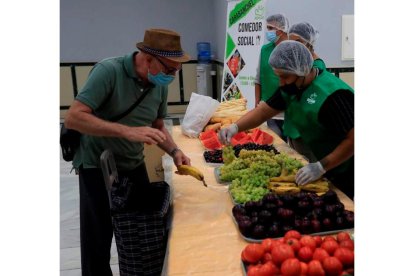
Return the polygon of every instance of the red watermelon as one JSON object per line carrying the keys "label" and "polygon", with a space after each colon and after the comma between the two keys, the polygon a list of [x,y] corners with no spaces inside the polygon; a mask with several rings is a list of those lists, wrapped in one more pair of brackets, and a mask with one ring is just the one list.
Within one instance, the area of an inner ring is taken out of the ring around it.
{"label": "red watermelon", "polygon": [[217,149],[221,149],[222,147],[222,146],[216,134],[216,135],[209,138],[208,138],[201,140],[205,148],[213,150]]}
{"label": "red watermelon", "polygon": [[202,140],[207,139],[205,138],[210,138],[214,136],[217,136],[217,134],[215,130],[207,130],[209,131],[201,132],[199,135],[199,139]]}

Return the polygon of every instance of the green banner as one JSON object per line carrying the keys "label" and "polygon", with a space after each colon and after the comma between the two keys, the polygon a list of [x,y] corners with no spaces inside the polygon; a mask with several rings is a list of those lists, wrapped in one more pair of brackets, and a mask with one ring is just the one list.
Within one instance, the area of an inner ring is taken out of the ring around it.
{"label": "green banner", "polygon": [[230,13],[228,25],[229,28],[235,23],[245,16],[258,2],[261,2],[261,0],[244,0],[235,6],[235,7]]}

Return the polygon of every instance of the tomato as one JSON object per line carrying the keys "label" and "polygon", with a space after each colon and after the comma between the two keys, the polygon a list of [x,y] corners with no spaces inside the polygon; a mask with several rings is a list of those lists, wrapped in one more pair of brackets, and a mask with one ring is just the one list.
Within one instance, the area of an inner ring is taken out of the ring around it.
{"label": "tomato", "polygon": [[269,261],[273,261],[272,258],[272,257],[271,253],[267,252],[266,252],[263,257],[262,259],[262,263],[265,263]]}
{"label": "tomato", "polygon": [[351,238],[348,232],[341,232],[337,234],[337,242],[340,243],[342,241],[346,240],[350,240]]}
{"label": "tomato", "polygon": [[292,247],[286,244],[281,244],[273,248],[271,253],[273,261],[276,265],[279,265],[289,258],[294,258],[295,256],[294,249],[293,251]]}
{"label": "tomato", "polygon": [[245,250],[243,250],[241,254],[241,258],[243,262],[248,262],[248,261],[245,256]]}
{"label": "tomato", "polygon": [[340,247],[334,251],[334,257],[338,258],[340,260],[344,267],[349,267],[353,266],[354,262],[354,252],[347,248],[341,247]]}
{"label": "tomato", "polygon": [[335,257],[328,257],[324,259],[322,263],[324,269],[327,275],[334,276],[340,275],[342,272],[343,266],[339,259]]}
{"label": "tomato", "polygon": [[312,249],[308,246],[305,246],[300,248],[297,255],[298,255],[299,260],[300,260],[307,263],[308,262],[313,259],[313,253]]}
{"label": "tomato", "polygon": [[248,267],[247,276],[261,276],[260,271],[260,269],[262,265],[260,264],[256,265],[251,265]]}
{"label": "tomato", "polygon": [[267,252],[271,252],[271,251],[273,244],[273,240],[269,238],[265,238],[267,239],[264,239],[261,243],[262,246],[266,253]]}
{"label": "tomato", "polygon": [[300,240],[301,247],[302,246],[308,246],[310,247],[312,251],[314,251],[316,247],[316,242],[312,236],[308,235],[304,235]]}
{"label": "tomato", "polygon": [[308,275],[311,276],[325,276],[325,272],[320,261],[316,260],[313,260],[308,263]]}
{"label": "tomato", "polygon": [[303,262],[300,262],[301,266],[301,275],[307,275],[308,273],[308,264]]}
{"label": "tomato", "polygon": [[337,241],[335,237],[331,236],[327,236],[322,240],[325,241],[329,241],[330,240]]}
{"label": "tomato", "polygon": [[295,258],[289,258],[282,263],[281,269],[282,275],[287,276],[300,276],[301,272],[301,265],[299,260]]}
{"label": "tomato", "polygon": [[314,239],[316,243],[316,247],[320,247],[320,246],[322,242],[322,238],[319,236],[313,236]]}
{"label": "tomato", "polygon": [[329,240],[327,241],[323,241],[321,245],[321,248],[325,249],[328,253],[328,254],[332,256],[337,248],[339,248],[339,246],[337,242],[333,240]]}
{"label": "tomato", "polygon": [[286,244],[290,245],[293,249],[296,254],[298,251],[301,247],[301,245],[298,239],[292,238],[290,238],[286,240]]}
{"label": "tomato", "polygon": [[328,252],[325,249],[321,248],[316,248],[313,254],[313,259],[322,262],[325,258],[330,256]]}
{"label": "tomato", "polygon": [[352,240],[345,240],[343,241],[342,241],[339,243],[339,247],[342,247],[347,248],[353,251],[354,249],[354,241]]}
{"label": "tomato", "polygon": [[285,239],[294,238],[298,240],[300,240],[301,236],[300,232],[299,232],[295,230],[290,230],[286,232],[284,236]]}
{"label": "tomato", "polygon": [[259,261],[263,256],[265,252],[261,244],[257,244],[255,243],[253,244],[249,244],[245,247],[244,251],[244,256],[247,261],[251,263],[255,263]]}
{"label": "tomato", "polygon": [[277,274],[281,272],[280,271],[272,261],[268,261],[270,262],[267,262],[263,265],[261,266],[260,271],[259,270],[261,276],[272,276]]}

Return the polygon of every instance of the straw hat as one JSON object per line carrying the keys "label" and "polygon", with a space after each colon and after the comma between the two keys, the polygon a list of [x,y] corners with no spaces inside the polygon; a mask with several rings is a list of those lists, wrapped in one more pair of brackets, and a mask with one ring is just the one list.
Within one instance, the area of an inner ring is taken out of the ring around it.
{"label": "straw hat", "polygon": [[165,29],[149,29],[145,31],[144,41],[136,44],[136,47],[141,50],[150,54],[166,58],[175,62],[186,62],[191,59],[189,55],[182,50],[180,40],[180,35],[173,31]]}

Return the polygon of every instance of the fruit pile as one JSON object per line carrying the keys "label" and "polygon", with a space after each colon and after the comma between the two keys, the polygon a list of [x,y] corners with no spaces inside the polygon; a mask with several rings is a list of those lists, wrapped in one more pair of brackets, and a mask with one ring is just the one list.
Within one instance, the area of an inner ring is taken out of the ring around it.
{"label": "fruit pile", "polygon": [[339,232],[336,237],[332,236],[327,236],[323,238],[319,236],[302,235],[299,231],[291,230],[285,234],[283,238],[276,240],[270,239],[266,239],[259,243],[248,244],[243,250],[241,254],[241,258],[246,269],[247,266],[247,276],[269,275],[308,276],[325,276],[354,275],[354,243],[350,236],[347,232]]}
{"label": "fruit pile", "polygon": [[279,196],[272,193],[266,194],[261,200],[255,201],[248,201],[244,205],[238,204],[233,207],[232,212],[241,233],[244,237],[254,239],[274,238],[281,237],[290,230],[296,230],[306,234],[311,234],[329,231],[337,231],[354,227],[354,213],[344,209],[344,204],[339,201],[337,194],[334,191],[330,190],[320,197],[314,193],[309,193],[301,192],[295,195],[285,195]]}

